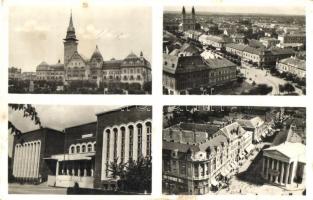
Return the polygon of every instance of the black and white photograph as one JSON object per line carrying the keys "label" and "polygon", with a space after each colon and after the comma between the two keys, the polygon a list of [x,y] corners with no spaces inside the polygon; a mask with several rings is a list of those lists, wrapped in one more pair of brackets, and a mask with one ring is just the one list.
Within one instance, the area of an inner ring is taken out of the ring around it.
{"label": "black and white photograph", "polygon": [[151,34],[152,22],[151,8],[147,6],[116,6],[112,5],[76,6],[51,6],[37,5],[35,6],[16,6],[10,7],[9,20],[9,93],[61,94],[151,94],[151,63],[152,41]]}
{"label": "black and white photograph", "polygon": [[286,5],[272,6],[265,4],[261,6],[246,6],[242,4],[229,5],[219,4],[210,6],[182,6],[165,7],[163,17],[163,94],[174,95],[286,95],[298,96],[306,94],[306,35],[305,8],[301,4],[293,6]]}
{"label": "black and white photograph", "polygon": [[162,188],[163,194],[192,195],[214,194],[219,195],[235,194],[252,195],[306,195],[306,109],[302,107],[262,107],[240,106],[193,106],[163,106],[163,138],[162,161]]}
{"label": "black and white photograph", "polygon": [[152,161],[151,153],[152,125],[152,106],[88,106],[9,104],[9,111],[8,178],[9,182],[8,187],[9,194],[79,194],[142,195],[151,193]]}

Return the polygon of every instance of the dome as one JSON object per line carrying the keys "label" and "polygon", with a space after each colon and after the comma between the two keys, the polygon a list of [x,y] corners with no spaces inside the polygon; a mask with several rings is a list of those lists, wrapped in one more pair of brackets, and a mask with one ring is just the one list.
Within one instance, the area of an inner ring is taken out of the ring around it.
{"label": "dome", "polygon": [[37,66],[37,70],[47,70],[49,67],[49,65],[44,61],[42,62]]}
{"label": "dome", "polygon": [[124,59],[138,59],[138,56],[136,55],[132,52]]}

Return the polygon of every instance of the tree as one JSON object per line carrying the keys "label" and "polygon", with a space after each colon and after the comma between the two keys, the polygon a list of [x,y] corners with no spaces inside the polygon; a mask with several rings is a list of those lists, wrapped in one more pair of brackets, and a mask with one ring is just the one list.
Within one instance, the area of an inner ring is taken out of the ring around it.
{"label": "tree", "polygon": [[[29,118],[33,121],[35,125],[37,125],[41,128],[42,128],[40,119],[36,110],[31,104],[9,104],[9,106],[12,110],[16,111],[20,111],[23,112],[23,117],[25,118]],[[11,121],[8,121],[8,129],[11,130],[11,134],[15,134],[15,135],[19,136],[21,135],[21,131],[17,128],[15,126]]]}
{"label": "tree", "polygon": [[291,84],[290,83],[286,83],[284,86],[285,90],[288,94],[295,91],[295,87]]}
{"label": "tree", "polygon": [[107,170],[111,172],[111,176],[114,178],[120,178],[120,181],[124,187],[125,190],[132,191],[136,191],[140,192],[147,191],[151,192],[151,185],[152,169],[151,158],[149,157],[139,157],[136,161],[131,159],[126,163],[118,162],[117,158],[109,164],[108,165]]}

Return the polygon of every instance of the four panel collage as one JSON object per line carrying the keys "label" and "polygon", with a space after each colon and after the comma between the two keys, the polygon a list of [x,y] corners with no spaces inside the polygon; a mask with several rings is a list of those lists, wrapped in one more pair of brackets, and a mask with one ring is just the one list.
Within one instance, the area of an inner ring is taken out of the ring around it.
{"label": "four panel collage", "polygon": [[[306,196],[309,169],[306,151],[306,124],[307,108],[305,104],[273,103],[275,98],[291,99],[296,102],[302,97],[306,98],[306,0],[298,4],[272,5],[216,2],[200,4],[192,3],[159,4],[163,7],[154,7],[155,4],[130,4],[124,5],[89,2],[71,4],[59,3],[46,5],[42,3],[32,5],[12,3],[7,5],[8,41],[8,96],[21,100],[8,101],[8,145],[7,195],[24,194],[85,195],[141,195],[147,198],[165,195],[212,195],[253,195]],[[159,25],[155,25],[158,8],[162,8]],[[249,104],[243,104],[237,97],[251,99]],[[230,98],[230,104],[219,104],[220,100]],[[70,100],[60,104],[58,98]],[[161,42],[156,49],[155,40]],[[261,98],[268,102],[259,104]],[[157,35],[163,39],[154,39]],[[189,97],[193,100],[186,103]]]}

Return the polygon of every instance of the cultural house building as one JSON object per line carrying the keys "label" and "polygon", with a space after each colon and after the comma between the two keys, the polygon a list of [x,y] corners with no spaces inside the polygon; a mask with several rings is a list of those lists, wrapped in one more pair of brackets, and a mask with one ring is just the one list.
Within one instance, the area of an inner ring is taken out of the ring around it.
{"label": "cultural house building", "polygon": [[114,161],[114,159],[118,159],[118,163],[126,163],[130,160],[136,160],[140,157],[151,157],[152,119],[151,107],[129,106],[96,114],[98,121],[67,128],[62,132],[48,128],[44,128],[24,133],[18,136],[14,136],[14,146],[12,167],[15,180],[20,181],[27,181],[40,183],[47,181],[48,186],[65,187],[72,187],[76,183],[82,188],[116,189],[118,181],[120,177],[113,178],[111,173],[108,169],[109,163]]}

